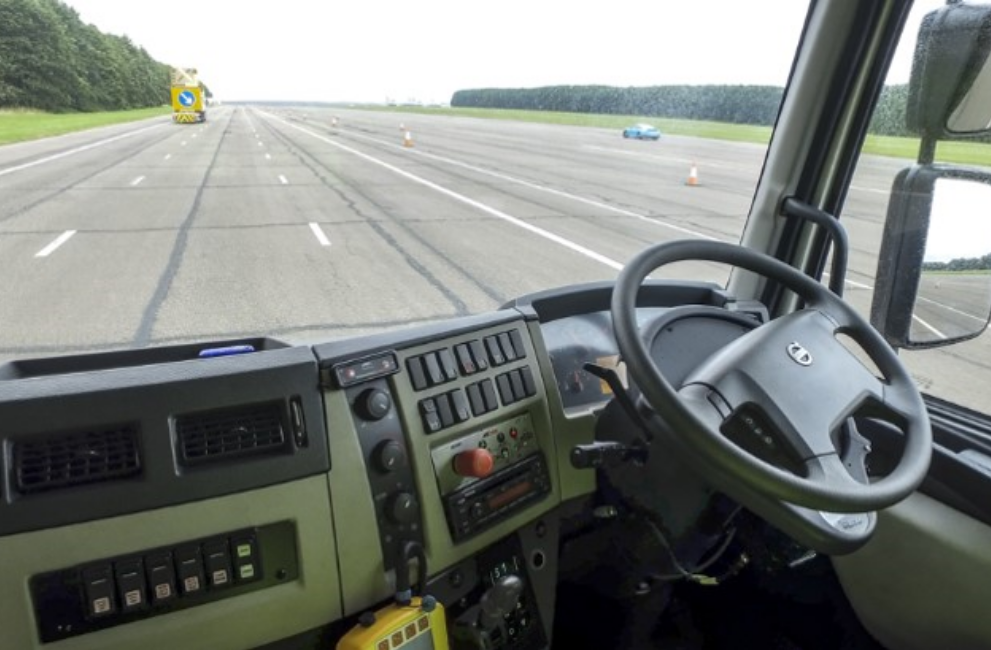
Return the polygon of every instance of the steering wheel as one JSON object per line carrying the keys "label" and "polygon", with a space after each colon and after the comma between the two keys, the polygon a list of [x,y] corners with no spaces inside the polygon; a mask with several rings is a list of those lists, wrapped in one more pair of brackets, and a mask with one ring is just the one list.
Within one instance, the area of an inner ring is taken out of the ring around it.
{"label": "steering wheel", "polygon": [[[911,494],[924,479],[930,462],[932,435],[926,409],[916,385],[894,351],[860,314],[828,289],[786,263],[749,249],[720,242],[687,240],[660,244],[638,254],[620,273],[612,299],[611,308],[617,342],[629,372],[652,411],[658,433],[688,455],[686,459],[709,480],[732,497],[796,530],[793,513],[803,510],[806,525],[817,515],[835,529],[838,517],[826,517],[831,513],[866,513],[893,505]],[[675,390],[658,369],[639,330],[636,314],[637,293],[647,276],[664,265],[683,260],[713,261],[739,267],[779,282],[804,300],[804,308],[766,323],[719,350],[686,378],[682,386]],[[846,469],[833,440],[833,432],[855,413],[885,420],[902,430],[905,444],[900,460],[887,476],[875,482],[858,482]],[[880,378],[836,337],[841,333],[853,340],[880,371]],[[792,458],[791,466],[767,459]],[[789,514],[781,517],[781,505],[790,506]],[[845,534],[826,527],[826,534]]]}

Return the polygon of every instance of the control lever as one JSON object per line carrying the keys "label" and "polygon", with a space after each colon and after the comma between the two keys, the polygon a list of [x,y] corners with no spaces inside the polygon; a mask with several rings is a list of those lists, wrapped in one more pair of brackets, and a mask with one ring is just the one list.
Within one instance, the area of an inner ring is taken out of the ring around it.
{"label": "control lever", "polygon": [[523,582],[517,575],[506,575],[501,578],[489,589],[482,596],[479,603],[480,611],[477,625],[484,630],[491,630],[498,626],[503,620],[504,616],[512,612],[519,601],[523,591]]}
{"label": "control lever", "polygon": [[845,447],[842,451],[841,458],[853,478],[863,484],[868,484],[870,480],[867,470],[867,457],[872,449],[870,440],[861,434],[853,418],[848,418],[844,425],[847,438]]}
{"label": "control lever", "polygon": [[606,382],[618,402],[632,422],[643,432],[643,436],[648,444],[653,441],[653,436],[638,412],[634,403],[627,392],[615,370],[588,362],[583,365],[583,369],[590,374]]}
{"label": "control lever", "polygon": [[648,451],[644,446],[627,445],[622,443],[609,441],[602,441],[584,445],[577,445],[571,449],[570,458],[572,466],[577,469],[594,469],[602,467],[614,467],[631,460],[641,463],[645,463],[648,457]]}
{"label": "control lever", "polygon": [[497,640],[506,638],[506,631],[504,630],[505,616],[514,610],[523,593],[523,580],[517,576],[511,574],[502,577],[491,587],[483,593],[478,604],[470,608],[456,621],[453,637],[455,641],[455,648],[470,648],[474,650],[491,650],[497,646]]}

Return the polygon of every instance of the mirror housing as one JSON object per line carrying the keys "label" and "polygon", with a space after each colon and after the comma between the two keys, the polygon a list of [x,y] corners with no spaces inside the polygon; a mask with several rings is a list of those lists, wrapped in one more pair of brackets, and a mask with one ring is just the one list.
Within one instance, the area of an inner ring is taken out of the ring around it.
{"label": "mirror housing", "polygon": [[991,317],[991,173],[942,165],[915,165],[901,171],[894,180],[879,256],[871,310],[871,323],[893,347],[913,349],[940,347],[977,337],[985,330]]}
{"label": "mirror housing", "polygon": [[973,5],[952,2],[926,15],[921,23],[913,62],[906,112],[906,126],[912,132],[932,141],[948,138],[974,137],[991,131],[991,66],[988,61],[991,50],[991,5]]}

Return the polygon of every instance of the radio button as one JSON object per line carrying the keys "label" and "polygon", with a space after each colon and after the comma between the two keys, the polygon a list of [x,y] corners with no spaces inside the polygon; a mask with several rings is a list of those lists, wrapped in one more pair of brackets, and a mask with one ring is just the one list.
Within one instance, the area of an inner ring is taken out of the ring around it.
{"label": "radio button", "polygon": [[454,459],[454,471],[458,474],[464,477],[477,478],[484,478],[488,476],[492,473],[494,466],[494,459],[491,453],[487,449],[477,448],[463,451],[457,454]]}

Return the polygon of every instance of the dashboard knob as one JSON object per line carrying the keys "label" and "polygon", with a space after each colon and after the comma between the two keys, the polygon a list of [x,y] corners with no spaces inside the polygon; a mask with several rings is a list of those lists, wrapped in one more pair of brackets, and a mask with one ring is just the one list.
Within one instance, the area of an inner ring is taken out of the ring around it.
{"label": "dashboard knob", "polygon": [[386,391],[375,388],[369,388],[361,393],[354,404],[359,416],[370,421],[375,421],[380,420],[388,414],[392,406],[392,401],[390,396]]}
{"label": "dashboard knob", "polygon": [[407,492],[399,492],[392,496],[389,500],[386,506],[386,516],[394,523],[400,525],[405,525],[415,522],[418,518],[418,505],[415,496]]}
{"label": "dashboard knob", "polygon": [[402,445],[395,440],[390,439],[382,442],[373,450],[373,462],[377,470],[386,474],[390,473],[402,467],[406,464],[406,454]]}
{"label": "dashboard knob", "polygon": [[461,476],[475,478],[484,478],[488,476],[492,473],[494,466],[494,459],[491,453],[486,449],[478,448],[460,452],[455,456],[453,464],[454,471]]}

